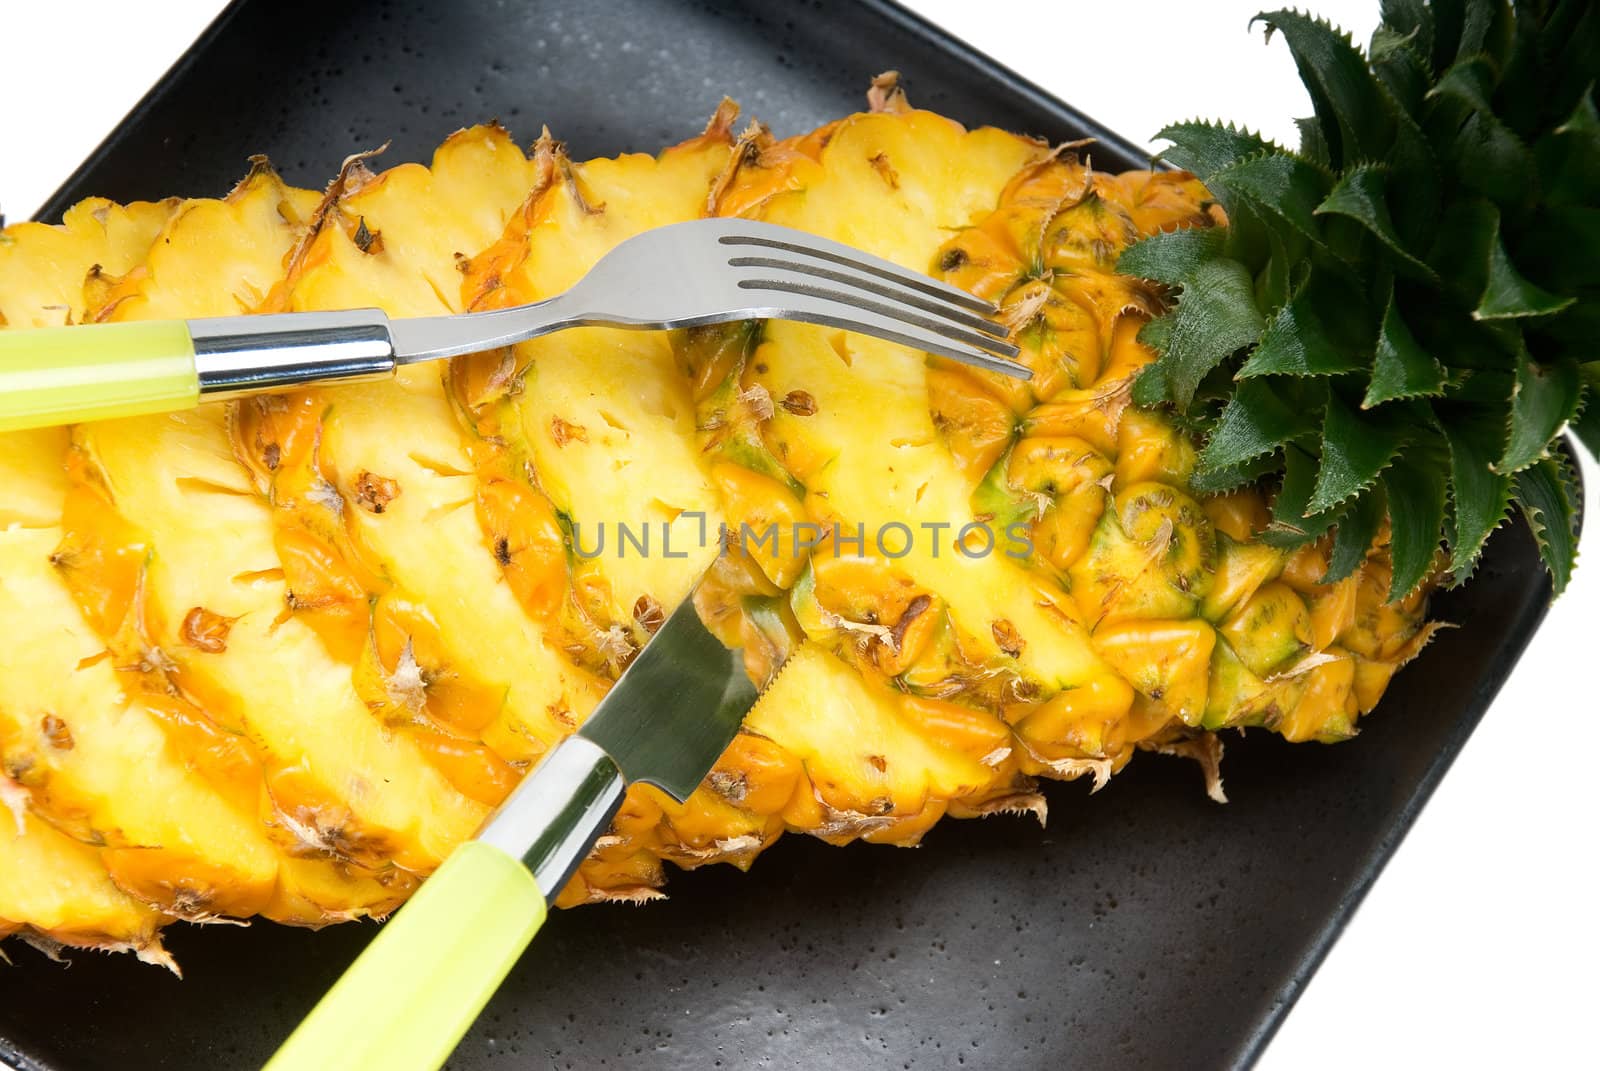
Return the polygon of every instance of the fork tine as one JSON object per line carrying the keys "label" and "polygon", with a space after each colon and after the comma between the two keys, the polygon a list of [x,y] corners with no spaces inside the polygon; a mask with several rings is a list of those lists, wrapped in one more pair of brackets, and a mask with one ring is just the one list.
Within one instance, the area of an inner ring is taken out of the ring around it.
{"label": "fork tine", "polygon": [[741,227],[732,233],[721,235],[718,240],[721,244],[735,246],[752,246],[778,250],[798,256],[812,258],[859,271],[985,315],[991,315],[996,311],[994,305],[958,288],[904,268],[886,260],[831,240],[770,225],[741,221]]}
{"label": "fork tine", "polygon": [[895,303],[909,306],[951,321],[966,328],[1003,339],[1009,334],[1004,326],[946,300],[930,298],[880,281],[876,275],[860,274],[812,262],[764,256],[736,256],[729,260],[730,266],[742,268],[761,268],[812,277],[870,293]]}
{"label": "fork tine", "polygon": [[917,327],[940,337],[997,355],[1013,357],[1019,352],[1017,347],[1008,341],[985,333],[971,330],[953,322],[928,316],[902,304],[891,301],[880,301],[858,290],[814,282],[805,277],[784,277],[776,272],[763,276],[742,279],[736,284],[742,290],[767,291],[814,298],[841,306],[844,314],[857,310],[873,313],[904,325]]}
{"label": "fork tine", "polygon": [[877,337],[921,351],[935,353],[978,368],[1024,380],[1032,378],[1031,370],[1007,358],[1017,352],[1015,347],[987,337],[960,335],[974,340],[970,345],[945,327],[927,327],[920,321],[910,321],[882,311],[884,307],[875,302],[868,305],[811,290],[796,290],[780,284],[767,287],[744,287],[753,290],[765,289],[784,294],[780,312],[771,313],[772,317],[846,329]]}

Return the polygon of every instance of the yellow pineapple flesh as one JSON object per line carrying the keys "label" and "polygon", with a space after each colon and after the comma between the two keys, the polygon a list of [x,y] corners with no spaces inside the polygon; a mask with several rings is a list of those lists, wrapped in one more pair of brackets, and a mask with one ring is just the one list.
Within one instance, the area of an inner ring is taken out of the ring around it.
{"label": "yellow pineapple flesh", "polygon": [[0,250],[0,309],[12,325],[380,306],[396,317],[508,306],[557,294],[630,234],[706,214],[741,215],[814,231],[943,278],[998,304],[1035,377],[1023,384],[838,330],[772,321],[667,334],[584,328],[367,384],[201,408],[199,412],[0,437],[0,620],[48,623],[0,655],[0,754],[19,835],[1,844],[0,932],[157,952],[162,920],[257,914],[312,925],[390,910],[593,705],[716,554],[719,526],[733,534],[697,604],[760,678],[789,661],[704,783],[685,804],[638,785],[560,902],[659,896],[663,864],[749,863],[784,832],[912,845],[939,819],[1017,810],[1045,817],[1035,778],[1106,780],[1141,747],[1199,758],[1219,799],[1217,729],[1264,725],[1295,741],[1344,739],[1426,637],[1422,591],[1390,605],[1384,536],[1354,577],[1326,585],[1327,545],[1281,550],[1257,538],[1270,519],[1262,494],[1192,495],[1195,447],[1163,417],[1130,406],[1130,378],[1152,357],[1135,336],[1165,296],[1112,270],[1120,249],[1152,230],[1225,223],[1197,182],[1182,174],[1099,175],[1077,153],[911,109],[891,80],[878,82],[872,111],[781,141],[722,107],[703,134],[661,153],[574,163],[547,134],[527,156],[496,126],[460,131],[431,160],[376,173],[354,157],[323,195],[286,187],[263,161],[225,200],[76,208],[63,229],[12,228]]}

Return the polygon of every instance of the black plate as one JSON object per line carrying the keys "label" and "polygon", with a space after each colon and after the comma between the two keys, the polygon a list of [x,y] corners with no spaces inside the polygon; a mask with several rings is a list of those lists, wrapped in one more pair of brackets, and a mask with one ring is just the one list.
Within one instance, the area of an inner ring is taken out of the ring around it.
{"label": "black plate", "polygon": [[[1474,584],[1437,601],[1436,615],[1459,623],[1400,676],[1356,743],[1330,748],[1230,735],[1224,768],[1231,805],[1209,803],[1189,762],[1143,756],[1091,801],[1083,784],[1051,787],[1049,829],[1013,817],[941,824],[918,852],[786,838],[746,876],[724,866],[671,877],[668,903],[558,912],[458,1052],[453,1067],[1060,1067],[1204,1067],[1248,1064],[1261,1050],[1498,690],[1543,615],[1549,591],[1524,528],[1499,533]],[[545,121],[581,155],[656,148],[696,132],[724,92],[785,134],[856,109],[872,74],[899,67],[914,101],[960,118],[1062,139],[1097,134],[1100,167],[1137,166],[1138,151],[1024,81],[892,5],[841,0],[801,4],[474,0],[371,5],[245,1],[224,16],[49,203],[46,218],[89,193],[123,199],[226,190],[251,152],[268,151],[292,181],[321,185],[347,153],[394,138],[386,163],[423,158],[453,128],[497,115],[526,139]],[[17,946],[15,968],[0,970],[0,1055],[25,1068],[235,1067],[261,1063],[375,931],[355,924],[315,934],[263,924],[248,929],[173,927],[168,942],[188,975],[182,982],[132,959],[77,954],[64,970]]]}

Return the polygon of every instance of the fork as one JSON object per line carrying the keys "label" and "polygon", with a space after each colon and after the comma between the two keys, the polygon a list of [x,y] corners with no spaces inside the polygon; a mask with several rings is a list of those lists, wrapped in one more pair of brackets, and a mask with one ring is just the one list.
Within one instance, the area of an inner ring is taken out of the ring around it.
{"label": "fork", "polygon": [[835,327],[887,340],[1016,378],[1029,378],[991,304],[961,290],[845,245],[785,227],[736,219],[701,219],[648,230],[615,246],[568,290],[540,302],[492,311],[392,320],[378,309],[272,314],[108,324],[0,332],[0,431],[180,410],[211,400],[389,377],[402,365],[498,348],[576,326],[661,330],[755,319],[790,320]]}

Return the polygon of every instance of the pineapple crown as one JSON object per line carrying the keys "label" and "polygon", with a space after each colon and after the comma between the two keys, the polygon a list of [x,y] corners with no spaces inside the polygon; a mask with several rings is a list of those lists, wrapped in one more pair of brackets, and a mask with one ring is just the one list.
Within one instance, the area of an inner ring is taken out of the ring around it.
{"label": "pineapple crown", "polygon": [[1568,425],[1592,453],[1600,454],[1600,130],[1594,83],[1600,74],[1600,12],[1587,0],[1386,0],[1366,54],[1328,23],[1289,9],[1256,16],[1287,42],[1313,102],[1315,117],[1299,120],[1301,147],[1293,152],[1231,125],[1194,121],[1170,125],[1158,135],[1173,144],[1162,156],[1199,176],[1229,216],[1227,228],[1178,230],[1152,236],[1123,253],[1118,270],[1172,286],[1175,303],[1140,334],[1160,355],[1134,383],[1135,403],[1171,406],[1177,419],[1204,442],[1195,489],[1217,493],[1260,480],[1280,481],[1266,541],[1290,547],[1334,533],[1329,582],[1351,574],[1389,518],[1393,599],[1407,595],[1438,567],[1442,542],[1453,581],[1470,576],[1488,536],[1516,506],[1526,515],[1559,594],[1575,566],[1578,483],[1556,439]]}

